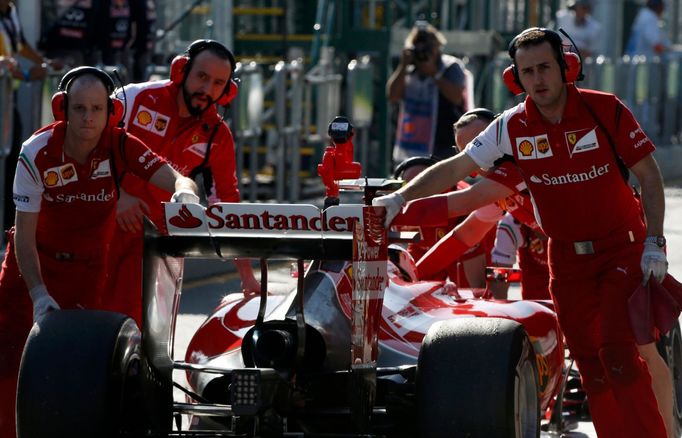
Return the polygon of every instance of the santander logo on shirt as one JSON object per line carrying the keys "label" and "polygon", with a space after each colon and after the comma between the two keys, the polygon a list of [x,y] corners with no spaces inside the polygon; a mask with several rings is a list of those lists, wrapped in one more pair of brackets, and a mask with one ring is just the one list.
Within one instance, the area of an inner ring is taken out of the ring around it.
{"label": "santander logo on shirt", "polygon": [[558,175],[552,175],[548,173],[545,173],[539,176],[533,175],[528,179],[535,184],[541,184],[551,186],[578,183],[589,181],[600,177],[608,173],[610,164],[607,163],[601,166],[594,165],[588,170],[584,172],[578,172],[574,173],[568,172]]}

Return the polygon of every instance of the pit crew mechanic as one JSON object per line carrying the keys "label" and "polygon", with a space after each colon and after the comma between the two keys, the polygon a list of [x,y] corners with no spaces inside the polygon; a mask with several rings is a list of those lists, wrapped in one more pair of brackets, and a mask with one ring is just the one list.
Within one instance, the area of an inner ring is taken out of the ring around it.
{"label": "pit crew mechanic", "polygon": [[[431,217],[436,212],[447,211],[448,216],[452,217],[469,213],[468,217],[442,238],[417,262],[417,272],[420,279],[426,279],[435,272],[439,271],[468,251],[471,246],[479,243],[503,216],[505,211],[511,212],[514,217],[531,229],[539,231],[539,226],[535,220],[526,186],[521,176],[510,162],[504,161],[492,170],[481,173],[485,177],[468,188],[443,195],[415,200],[401,214],[409,216],[411,210],[428,212]],[[485,108],[476,108],[464,114],[453,126],[455,141],[454,148],[460,151],[496,118],[493,112]],[[544,271],[530,262],[530,258],[524,258],[522,286],[522,298],[527,299],[549,299],[547,263],[545,254]],[[482,285],[476,287],[485,287],[485,266],[478,267]],[[506,298],[506,290],[500,286],[495,288],[501,294],[495,294],[495,298]]]}
{"label": "pit crew mechanic", "polygon": [[[663,231],[664,199],[662,177],[652,154],[654,147],[628,109],[614,95],[588,90],[578,90],[573,84],[565,84],[568,64],[557,33],[546,29],[530,28],[518,35],[509,47],[515,82],[528,93],[525,101],[507,111],[457,155],[434,166],[397,192],[374,200],[375,204],[386,206],[388,224],[406,201],[439,192],[478,168],[488,168],[504,154],[513,156],[529,188],[535,204],[538,221],[549,238],[550,288],[569,347],[580,369],[597,434],[604,437],[667,437],[666,424],[672,433],[670,374],[653,343],[636,346],[627,310],[627,300],[640,282],[661,281],[667,270]],[[641,187],[646,226],[637,199],[619,171],[619,159],[636,175]],[[592,108],[599,108],[600,121]]]}
{"label": "pit crew mechanic", "polygon": [[[423,273],[416,272],[418,280],[443,280],[448,278],[460,287],[485,288],[485,266],[490,263],[489,255],[494,242],[494,233],[491,229],[490,233],[477,236],[476,241],[460,251],[455,255],[448,254],[438,263],[438,267]],[[401,218],[394,223],[411,228],[417,226],[421,237],[417,242],[410,242],[407,248],[409,255],[416,261],[422,260],[425,254],[445,235],[462,226],[461,216],[449,215],[446,203],[436,209],[421,209],[417,206],[413,209],[406,209]],[[404,161],[394,170],[394,177],[409,181],[429,166],[439,161],[432,157],[415,156]],[[466,182],[462,181],[452,190],[456,192],[471,186]]]}
{"label": "pit crew mechanic", "polygon": [[16,204],[16,228],[8,232],[8,245],[0,276],[0,404],[0,437],[15,437],[14,406],[19,364],[25,341],[33,321],[39,323],[50,310],[62,308],[100,308],[105,289],[107,245],[113,235],[118,182],[117,177],[123,172],[130,172],[168,191],[175,191],[174,198],[187,203],[197,198],[197,187],[192,180],[181,176],[136,138],[126,135],[122,129],[114,127],[122,113],[122,104],[107,96],[114,90],[114,83],[106,73],[93,67],[80,67],[69,72],[63,77],[52,104],[57,121],[38,131],[23,144],[14,183],[14,200]]}
{"label": "pit crew mechanic", "polygon": [[[156,153],[163,157],[182,175],[191,176],[204,169],[211,169],[215,194],[208,201],[238,202],[240,198],[235,171],[234,142],[229,128],[218,114],[215,104],[227,105],[236,94],[237,88],[231,77],[236,66],[233,54],[221,43],[211,40],[197,40],[190,45],[184,54],[174,59],[171,66],[170,80],[131,84],[117,91],[117,96],[123,99],[127,107],[125,121],[126,130],[141,139]],[[167,193],[144,184],[141,180],[133,175],[124,175],[117,216],[118,227],[112,248],[110,272],[115,275],[111,287],[109,308],[133,316],[139,325],[141,321],[142,249],[142,217],[147,214],[160,230],[165,230],[161,201],[167,198]],[[261,284],[254,278],[249,260],[236,260],[244,292],[258,292]]]}

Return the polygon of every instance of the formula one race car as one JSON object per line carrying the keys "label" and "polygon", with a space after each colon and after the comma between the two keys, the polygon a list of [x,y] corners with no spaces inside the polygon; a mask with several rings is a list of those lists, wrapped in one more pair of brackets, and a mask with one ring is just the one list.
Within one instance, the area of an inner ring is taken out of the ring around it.
{"label": "formula one race car", "polygon": [[[148,222],[145,233],[143,328],[141,334],[132,319],[116,313],[78,310],[51,312],[30,334],[22,360],[17,401],[18,437],[167,436],[309,437],[539,437],[541,416],[562,392],[566,372],[563,339],[550,301],[490,300],[483,290],[465,289],[444,281],[416,281],[414,263],[402,248],[390,244],[379,209],[358,204],[338,205],[330,201],[324,211],[312,205],[274,204],[215,204],[207,208],[194,204],[165,204],[168,235],[160,235]],[[261,259],[262,290],[259,296],[228,295],[193,336],[184,361],[175,361],[173,340],[182,288],[183,260],[188,257],[254,258]],[[296,260],[298,280],[296,289],[282,295],[267,292],[267,261],[278,259]],[[399,187],[394,181],[363,179],[348,184],[363,191],[366,203],[377,193]],[[679,329],[665,351],[680,364]],[[184,402],[173,400],[173,388],[180,388],[186,395]],[[176,372],[186,372],[188,387],[179,384]],[[182,414],[191,416],[187,428],[181,420]]]}

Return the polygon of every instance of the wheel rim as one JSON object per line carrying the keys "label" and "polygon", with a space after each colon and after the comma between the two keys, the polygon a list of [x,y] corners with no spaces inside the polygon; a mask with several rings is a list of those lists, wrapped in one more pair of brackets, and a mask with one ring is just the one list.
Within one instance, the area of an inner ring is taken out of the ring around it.
{"label": "wheel rim", "polygon": [[529,360],[523,360],[517,371],[515,379],[515,427],[516,437],[521,438],[532,438],[537,437],[538,401],[538,396],[536,386],[535,370],[532,364]]}

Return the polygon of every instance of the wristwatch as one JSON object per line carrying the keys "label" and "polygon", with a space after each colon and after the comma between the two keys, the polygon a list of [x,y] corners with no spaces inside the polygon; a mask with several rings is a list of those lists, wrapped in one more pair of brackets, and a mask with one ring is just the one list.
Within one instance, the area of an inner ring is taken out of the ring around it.
{"label": "wristwatch", "polygon": [[645,243],[653,243],[657,245],[658,247],[662,248],[666,246],[666,238],[663,236],[649,236],[645,238]]}

